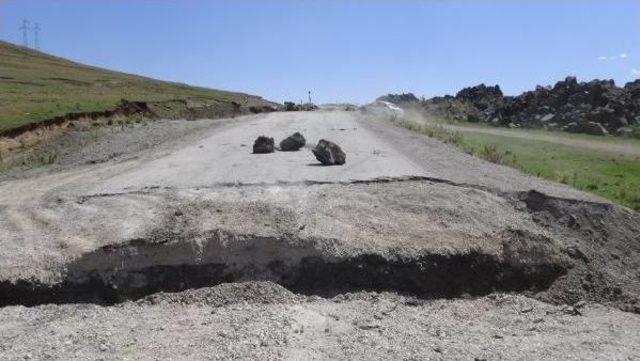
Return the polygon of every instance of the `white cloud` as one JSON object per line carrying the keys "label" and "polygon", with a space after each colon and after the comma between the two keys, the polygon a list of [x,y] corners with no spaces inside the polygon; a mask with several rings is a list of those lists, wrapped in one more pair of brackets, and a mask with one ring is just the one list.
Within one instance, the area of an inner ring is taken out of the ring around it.
{"label": "white cloud", "polygon": [[628,58],[628,54],[623,52],[624,53],[619,53],[618,55],[606,56],[599,56],[597,59],[601,61],[614,61],[618,60],[627,59]]}
{"label": "white cloud", "polygon": [[632,70],[631,68],[631,73],[635,75],[640,75],[640,69],[634,68]]}

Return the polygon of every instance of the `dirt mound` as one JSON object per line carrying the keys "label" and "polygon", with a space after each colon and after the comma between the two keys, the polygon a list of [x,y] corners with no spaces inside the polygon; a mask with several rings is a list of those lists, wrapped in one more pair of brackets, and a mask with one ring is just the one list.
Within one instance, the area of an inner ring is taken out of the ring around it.
{"label": "dirt mound", "polygon": [[175,303],[185,305],[189,305],[194,304],[215,307],[238,303],[260,303],[264,304],[291,303],[302,300],[303,298],[294,294],[282,286],[269,282],[245,282],[241,283],[226,283],[216,286],[197,289],[190,289],[182,292],[172,293],[161,292],[153,294],[137,301],[138,304],[145,305],[155,305],[163,303]]}
{"label": "dirt mound", "polygon": [[637,231],[640,227],[640,215],[627,209],[609,204],[578,202],[573,200],[549,197],[539,192],[532,191],[516,196],[531,214],[534,221],[566,240],[567,244],[565,252],[572,260],[571,271],[559,279],[542,298],[558,303],[572,303],[584,299],[605,303],[614,303],[623,310],[640,313],[640,235]]}

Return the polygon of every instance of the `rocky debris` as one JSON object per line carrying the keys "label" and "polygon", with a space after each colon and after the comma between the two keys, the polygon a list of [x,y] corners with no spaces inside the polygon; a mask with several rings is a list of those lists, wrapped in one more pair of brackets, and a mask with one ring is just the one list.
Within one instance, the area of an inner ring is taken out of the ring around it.
{"label": "rocky debris", "polygon": [[318,109],[318,106],[312,103],[305,103],[301,105],[299,110],[306,111],[313,111]]}
{"label": "rocky debris", "polygon": [[231,304],[248,303],[274,304],[283,303],[294,303],[302,300],[303,298],[293,293],[287,289],[274,283],[266,281],[251,281],[253,282],[231,283],[225,283],[211,287],[206,287],[195,289],[190,289],[180,292],[161,292],[153,294],[136,301],[137,304],[142,305],[175,304],[186,305],[190,304],[205,305],[212,307],[220,307]]}
{"label": "rocky debris", "polygon": [[482,99],[491,98],[503,98],[503,93],[498,85],[492,86],[486,86],[485,84],[481,84],[477,86],[464,88],[456,94],[456,98],[474,101]]}
{"label": "rocky debris", "polygon": [[488,86],[484,84],[463,89],[454,96],[437,97],[419,102],[423,107],[432,112],[457,120],[463,120],[471,122],[484,122],[499,126],[555,129],[598,135],[611,134],[629,136],[640,133],[640,106],[640,80],[628,83],[623,87],[616,86],[613,80],[593,80],[589,82],[580,82],[574,77],[570,76],[552,86],[537,86],[535,90],[526,92],[517,96],[504,96],[499,86]]}
{"label": "rocky debris", "polygon": [[303,135],[299,132],[295,132],[294,134],[286,138],[280,142],[280,150],[285,151],[296,151],[305,146],[306,141]]}
{"label": "rocky debris", "polygon": [[[270,104],[266,104],[268,105],[254,106],[250,106],[249,108],[249,112],[255,114],[270,112],[278,111],[278,107],[274,105]],[[238,113],[242,111],[242,109],[238,107],[237,110]]]}
{"label": "rocky debris", "polygon": [[565,314],[573,316],[578,316],[582,315],[582,314],[578,308],[574,306],[568,305],[566,305],[562,307],[561,311]]}
{"label": "rocky debris", "polygon": [[298,106],[293,102],[288,101],[284,102],[284,110],[287,111],[294,111],[298,110]]}
{"label": "rocky debris", "polygon": [[274,152],[274,139],[269,137],[263,136],[259,136],[255,141],[253,147],[253,153],[256,154],[261,154],[270,153]]}
{"label": "rocky debris", "polygon": [[420,100],[412,93],[404,93],[400,94],[388,94],[384,96],[377,98],[376,101],[385,101],[400,105],[404,103],[410,103],[417,102]]}
{"label": "rocky debris", "polygon": [[341,165],[345,164],[346,160],[346,155],[338,145],[332,142],[322,139],[321,139],[316,146],[312,151],[317,160],[321,162],[324,165]]}
{"label": "rocky debris", "polygon": [[603,125],[597,122],[590,121],[588,122],[572,122],[563,127],[563,130],[573,133],[584,133],[594,135],[608,135],[609,133]]}
{"label": "rocky debris", "polygon": [[319,107],[312,103],[297,104],[293,102],[289,101],[285,101],[283,109],[286,111],[311,111],[319,109],[317,108]]}
{"label": "rocky debris", "polygon": [[[195,306],[190,303],[162,303],[155,305],[131,302],[112,307],[100,307],[79,304],[0,308],[0,358],[4,360],[38,360],[201,359],[224,360],[232,359],[275,360],[287,359],[372,360],[382,359],[407,360],[438,359],[449,360],[552,360],[561,359],[594,360],[603,359],[634,360],[640,352],[639,317],[598,305],[580,317],[568,316],[557,306],[535,301],[520,295],[498,295],[500,303],[486,297],[476,298],[432,299],[416,304],[401,294],[358,292],[339,299],[314,296],[263,302],[252,297],[235,300],[233,293],[229,294],[230,303]],[[513,309],[529,303],[537,310],[527,315],[514,313]],[[381,317],[392,306],[395,310]]]}

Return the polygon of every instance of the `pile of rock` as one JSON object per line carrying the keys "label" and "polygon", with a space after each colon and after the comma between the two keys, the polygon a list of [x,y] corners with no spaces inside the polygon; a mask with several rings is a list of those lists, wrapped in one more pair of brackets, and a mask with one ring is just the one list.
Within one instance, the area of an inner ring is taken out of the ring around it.
{"label": "pile of rock", "polygon": [[289,101],[285,101],[283,107],[284,111],[311,111],[319,109],[317,108],[319,107],[312,103],[296,104],[296,103]]}
{"label": "pile of rock", "polygon": [[[343,165],[346,161],[346,155],[339,145],[325,139],[321,139],[318,143],[312,150],[312,152],[318,161],[319,161],[324,165]],[[306,140],[302,134],[298,131],[280,142],[280,150],[285,152],[298,150],[306,145]],[[255,141],[253,147],[253,154],[260,154],[273,153],[275,150],[275,143],[273,138],[265,136],[259,136]]]}
{"label": "pile of rock", "polygon": [[404,93],[400,94],[388,94],[379,98],[375,100],[378,101],[385,101],[393,103],[398,105],[402,105],[408,103],[412,103],[417,102],[420,100],[412,93]]}
{"label": "pile of rock", "polygon": [[514,97],[504,96],[498,86],[481,85],[464,89],[457,93],[455,97],[449,96],[433,98],[422,102],[423,107],[451,118],[473,122],[484,122],[503,126],[560,129],[571,132],[586,133],[600,135],[612,134],[621,135],[631,134],[633,125],[640,126],[640,80],[628,83],[623,87],[617,87],[613,80],[595,80],[588,82],[578,82],[575,77],[568,77],[552,86],[545,87],[539,86],[533,91],[529,91]]}

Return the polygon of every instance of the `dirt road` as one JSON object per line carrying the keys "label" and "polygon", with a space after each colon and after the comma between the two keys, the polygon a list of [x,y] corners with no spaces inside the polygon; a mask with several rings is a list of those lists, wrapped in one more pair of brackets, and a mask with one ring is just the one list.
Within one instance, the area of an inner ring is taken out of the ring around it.
{"label": "dirt road", "polygon": [[468,132],[495,135],[519,139],[527,139],[546,142],[597,151],[640,157],[640,144],[634,141],[622,142],[619,141],[615,142],[603,140],[583,139],[571,137],[566,135],[562,136],[551,133],[547,134],[542,134],[538,132],[532,132],[524,130],[515,130],[495,128],[485,128],[458,126],[450,124],[441,124],[445,128],[453,131]]}
{"label": "dirt road", "polygon": [[[561,313],[561,304],[582,301],[605,304],[602,309],[621,319],[627,317],[621,310],[640,313],[640,247],[638,214],[598,198],[471,157],[437,141],[352,112],[271,113],[221,121],[169,122],[98,139],[84,149],[100,149],[100,154],[118,154],[95,164],[91,154],[86,154],[86,164],[0,182],[0,306],[0,352],[17,359],[29,352],[11,340],[29,341],[24,336],[34,319],[53,317],[72,333],[81,330],[67,309],[77,302],[89,302],[120,320],[104,329],[113,336],[120,324],[135,328],[128,320],[130,312],[154,312],[160,307],[120,302],[142,298],[162,292],[213,286],[222,282],[272,281],[301,296],[324,301],[328,308],[343,294],[369,291],[407,294],[418,299],[473,297],[510,292],[549,302]],[[297,130],[312,144],[323,138],[336,142],[347,152],[346,166],[321,167],[308,149],[262,155],[251,154],[252,141],[261,134],[281,139]],[[606,355],[618,334],[603,325],[598,343],[586,353],[569,344],[549,354],[553,358],[566,351],[579,356]],[[284,343],[268,353],[271,358],[301,359],[314,354]],[[58,342],[44,337],[31,344],[39,357],[47,353],[63,359],[75,348],[52,350],[42,343]],[[88,360],[105,350],[83,334],[75,350]],[[164,130],[176,138],[142,149],[129,145]],[[317,326],[316,317],[306,317],[313,305],[295,309],[299,322]],[[340,312],[358,312],[373,301],[354,301]],[[144,347],[155,345],[171,354],[172,343],[157,343],[149,338]],[[348,358],[353,348],[345,346],[329,356]],[[238,333],[228,344],[251,339],[250,333]],[[639,343],[630,343],[618,356],[631,355]],[[246,312],[259,320],[265,313],[254,307]],[[627,321],[640,328],[638,316],[630,313]],[[497,312],[500,307],[471,299]],[[481,355],[508,355],[497,349]],[[259,298],[262,291],[251,292],[249,299]],[[588,338],[587,332],[574,340],[579,343]],[[389,344],[390,351],[401,352],[398,345]],[[181,125],[195,131],[176,132]],[[569,326],[558,333],[574,332]],[[337,339],[324,340],[336,346]],[[64,306],[43,306],[53,302]]]}

